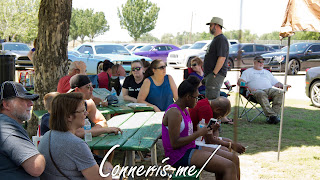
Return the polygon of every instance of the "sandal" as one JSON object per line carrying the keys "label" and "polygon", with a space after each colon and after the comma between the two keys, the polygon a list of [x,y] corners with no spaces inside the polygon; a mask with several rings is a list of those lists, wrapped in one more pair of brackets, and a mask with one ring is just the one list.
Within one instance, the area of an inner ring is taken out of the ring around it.
{"label": "sandal", "polygon": [[226,117],[228,121],[224,122],[220,122],[223,124],[228,124],[233,125],[234,124],[233,119]]}

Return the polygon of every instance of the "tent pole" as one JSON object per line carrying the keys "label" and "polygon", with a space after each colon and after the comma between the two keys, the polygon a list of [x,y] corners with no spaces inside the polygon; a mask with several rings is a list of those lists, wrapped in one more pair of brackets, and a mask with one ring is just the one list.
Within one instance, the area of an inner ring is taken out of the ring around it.
{"label": "tent pole", "polygon": [[282,130],[283,124],[284,108],[285,100],[285,96],[287,89],[287,81],[288,65],[289,59],[290,45],[290,41],[291,37],[289,35],[288,40],[288,44],[286,60],[285,65],[285,72],[284,81],[283,90],[284,90],[282,102],[281,115],[280,127],[279,134],[278,149],[278,153],[277,160],[279,163],[280,154],[281,144]]}

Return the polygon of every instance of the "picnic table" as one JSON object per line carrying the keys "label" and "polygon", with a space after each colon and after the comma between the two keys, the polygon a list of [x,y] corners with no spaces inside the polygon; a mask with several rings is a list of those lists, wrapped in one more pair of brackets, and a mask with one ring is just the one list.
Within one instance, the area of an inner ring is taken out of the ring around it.
{"label": "picnic table", "polygon": [[[139,112],[148,111],[154,111],[153,107],[137,103],[133,103],[126,101],[125,102],[121,96],[117,98],[120,101],[116,104],[110,105],[106,107],[103,107],[97,106],[97,108],[108,121],[112,116],[127,113]],[[111,94],[111,92],[104,88],[94,88],[93,91],[93,96],[98,97],[104,100],[107,96]],[[45,110],[36,110],[32,112],[40,121],[42,117],[47,111]]]}
{"label": "picnic table", "polygon": [[[124,101],[122,104],[110,105],[106,107],[103,107],[97,106],[97,108],[107,120],[116,115],[128,113],[138,112],[149,111],[153,111],[153,107],[147,106],[128,106],[126,105],[130,103]],[[45,110],[33,110],[33,114],[41,121],[42,116],[49,111]]]}
{"label": "picnic table", "polygon": [[116,149],[126,151],[126,159],[128,163],[129,168],[134,165],[135,151],[151,151],[151,161],[152,165],[157,165],[157,159],[156,144],[157,140],[161,137],[161,128],[162,118],[165,112],[138,112],[136,113],[129,113],[116,116],[112,117],[108,122],[108,126],[119,127],[124,132],[118,135],[110,134],[105,134],[97,137],[93,137],[91,142],[88,142],[89,147],[93,150],[107,150],[111,149],[115,145],[121,145]]}

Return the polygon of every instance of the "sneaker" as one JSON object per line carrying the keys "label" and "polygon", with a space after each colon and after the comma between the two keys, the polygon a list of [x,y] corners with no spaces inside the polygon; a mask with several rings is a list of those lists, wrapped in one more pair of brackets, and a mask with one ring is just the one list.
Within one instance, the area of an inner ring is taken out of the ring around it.
{"label": "sneaker", "polygon": [[273,116],[274,122],[272,123],[277,124],[281,121],[280,120],[277,116]]}
{"label": "sneaker", "polygon": [[273,117],[275,116],[271,116],[266,118],[268,119],[266,120],[268,124],[274,124],[274,118]]}

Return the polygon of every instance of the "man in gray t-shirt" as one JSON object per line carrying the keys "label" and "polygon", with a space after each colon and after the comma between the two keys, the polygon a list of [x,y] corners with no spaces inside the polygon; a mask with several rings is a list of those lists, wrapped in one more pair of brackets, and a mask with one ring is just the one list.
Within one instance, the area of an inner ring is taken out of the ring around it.
{"label": "man in gray t-shirt", "polygon": [[1,84],[0,113],[0,175],[1,179],[39,179],[39,177],[45,169],[45,160],[33,144],[24,128],[22,128],[21,123],[30,119],[31,114],[30,114],[33,103],[32,101],[37,100],[39,96],[37,95],[28,93],[21,84],[11,81],[7,81]]}

